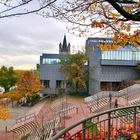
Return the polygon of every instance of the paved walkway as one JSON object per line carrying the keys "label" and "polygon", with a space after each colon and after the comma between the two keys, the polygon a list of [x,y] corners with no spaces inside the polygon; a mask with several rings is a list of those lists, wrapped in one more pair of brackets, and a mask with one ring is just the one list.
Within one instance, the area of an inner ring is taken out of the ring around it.
{"label": "paved walkway", "polygon": [[[1,127],[0,125],[0,130],[3,131],[5,131],[5,126],[7,126],[8,130],[13,126],[16,121],[17,118],[22,117],[29,114],[34,113],[37,115],[37,121],[40,122],[42,121],[42,117],[44,117],[43,119],[47,120],[46,121],[51,119],[56,116],[53,115],[51,108],[52,104],[56,103],[57,102],[67,101],[68,103],[72,103],[78,107],[78,114],[74,113],[73,114],[69,114],[67,118],[66,118],[64,123],[65,127],[67,127],[75,123],[80,120],[85,118],[91,115],[93,115],[93,113],[91,113],[84,102],[84,98],[82,97],[76,97],[68,96],[64,98],[61,98],[58,100],[54,102],[48,101],[50,100],[45,100],[40,102],[32,107],[19,107],[13,108],[11,109],[12,115],[11,113],[11,118],[5,121],[0,121]],[[124,99],[119,99],[119,101],[121,104],[125,104]],[[77,131],[80,129],[76,128],[76,132]],[[6,138],[5,140],[7,140]]]}
{"label": "paved walkway", "polygon": [[43,107],[46,103],[47,101],[45,100],[43,101],[42,101],[32,107],[21,107],[19,106],[11,108],[10,107],[9,105],[10,111],[10,118],[4,121],[5,120],[0,120],[0,131],[5,131],[5,129],[9,130],[16,124],[16,120],[20,118],[26,116],[24,115],[28,115],[34,113],[37,115],[39,112]]}
{"label": "paved walkway", "polygon": [[[84,102],[84,98],[80,97],[82,98],[76,97],[78,98],[74,97],[70,97],[68,100],[68,102],[70,102],[78,106],[78,114],[70,114],[65,120],[65,127],[68,127],[77,122],[87,117],[94,115],[94,113],[91,113],[89,109],[85,103]],[[118,104],[122,105],[126,105],[127,101],[125,100],[127,99],[121,98],[118,99]],[[79,126],[77,127],[71,131],[72,133],[80,130],[82,126]],[[112,100],[114,100],[113,98]]]}
{"label": "paved walkway", "polygon": [[0,131],[5,131],[5,130],[7,126],[7,130],[11,130],[9,129],[16,123],[16,119],[22,117],[23,116],[29,111],[30,107],[13,107],[15,108],[10,108],[10,118],[4,121],[5,120],[0,120]]}

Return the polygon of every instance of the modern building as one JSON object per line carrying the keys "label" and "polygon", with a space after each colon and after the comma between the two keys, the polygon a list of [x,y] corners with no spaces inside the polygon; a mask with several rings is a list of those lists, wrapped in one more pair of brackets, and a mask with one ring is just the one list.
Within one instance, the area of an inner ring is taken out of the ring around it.
{"label": "modern building", "polygon": [[88,38],[86,42],[87,49],[87,53],[89,56],[89,67],[93,67],[95,68],[91,75],[90,75],[93,80],[89,80],[89,94],[91,94],[104,90],[117,90],[117,89],[122,81],[126,80],[135,79],[139,77],[140,77],[140,73],[135,70],[137,69],[135,69],[138,62],[139,60],[140,62],[140,49],[137,47],[132,47],[132,45],[130,45],[124,48],[120,46],[119,47],[117,50],[114,50],[104,51],[99,47],[100,43],[111,44],[113,44],[113,42],[111,38]]}
{"label": "modern building", "polygon": [[63,43],[60,43],[59,46],[59,54],[42,54],[42,56],[40,56],[40,79],[42,83],[42,85],[43,83],[46,89],[46,92],[48,92],[48,90],[53,93],[55,92],[57,88],[64,88],[66,87],[64,79],[64,74],[59,71],[60,65],[60,58],[62,57],[66,57],[69,53],[70,55],[70,43],[67,44],[66,36],[64,36]]}
{"label": "modern building", "polygon": [[[103,51],[100,47],[99,48],[100,43],[106,43],[113,44],[113,42],[111,38],[88,38],[86,42],[87,52],[85,53],[87,53],[89,57],[89,61],[87,67],[90,68],[94,67],[94,71],[90,72],[90,75],[88,89],[89,94],[93,94],[100,91],[105,90],[117,90],[118,85],[123,81],[126,80],[135,79],[139,77],[140,77],[140,73],[136,71],[135,67],[140,59],[140,49],[137,47],[133,47],[130,45],[125,48],[121,47],[121,46],[116,50]],[[46,91],[48,88],[51,92],[55,92],[57,88],[64,88],[66,87],[64,79],[64,74],[59,71],[60,65],[60,58],[63,57],[67,57],[68,54],[70,54],[70,44],[71,43],[67,44],[66,36],[64,36],[63,43],[63,44],[59,43],[59,54],[42,54],[42,56],[40,56],[40,79],[46,88]]]}

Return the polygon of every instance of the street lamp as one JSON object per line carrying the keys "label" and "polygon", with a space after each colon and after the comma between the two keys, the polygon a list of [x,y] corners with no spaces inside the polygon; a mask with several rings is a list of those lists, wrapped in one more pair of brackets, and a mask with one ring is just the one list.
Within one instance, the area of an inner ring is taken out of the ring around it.
{"label": "street lamp", "polygon": [[109,93],[109,104],[111,110],[111,103],[112,99],[111,90]]}
{"label": "street lamp", "polygon": [[110,86],[109,97],[109,102],[110,106],[109,104],[110,108],[111,110],[111,106],[112,96],[111,92],[112,90],[112,82],[110,82]]}

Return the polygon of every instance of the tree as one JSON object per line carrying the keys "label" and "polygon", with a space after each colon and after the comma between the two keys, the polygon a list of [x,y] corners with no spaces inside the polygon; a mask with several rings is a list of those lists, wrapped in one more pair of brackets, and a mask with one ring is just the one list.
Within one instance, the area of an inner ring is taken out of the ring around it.
{"label": "tree", "polygon": [[[73,23],[71,28],[70,26],[69,28],[69,32],[80,36],[85,36],[88,34],[102,33],[112,37],[113,35],[114,45],[105,44],[101,44],[101,48],[105,50],[112,49],[117,49],[118,45],[125,46],[129,44],[133,45],[134,47],[136,46],[140,46],[140,31],[139,27],[140,17],[140,1],[138,0],[60,0],[62,1],[54,0],[48,0],[38,1],[38,2],[34,0],[21,0],[17,1],[13,0],[5,0],[3,1],[1,0],[2,9],[0,12],[0,18],[2,18],[20,15],[26,15],[32,13],[34,13],[42,16],[46,18],[50,17],[54,17],[60,20],[69,21],[67,22]],[[91,30],[91,27],[95,29],[97,30]]]}
{"label": "tree", "polygon": [[34,95],[33,94],[37,93],[42,87],[41,83],[40,83],[38,75],[36,75],[36,73],[32,71],[25,71],[22,75],[21,74],[19,78],[18,76],[18,80],[16,85],[17,87],[16,91],[21,94],[22,94],[23,97],[27,97],[26,98],[30,103],[30,97]]}
{"label": "tree", "polygon": [[0,119],[5,120],[9,118],[10,116],[9,109],[1,107],[0,108]]}
{"label": "tree", "polygon": [[62,73],[63,71],[65,75],[64,77],[67,82],[67,84],[69,84],[71,88],[75,89],[76,91],[82,88],[82,89],[86,89],[87,87],[87,71],[85,67],[85,64],[88,60],[88,56],[81,52],[79,52],[76,54],[70,55],[66,58],[61,59],[61,65],[60,70]]}
{"label": "tree", "polygon": [[[131,44],[134,46],[140,46],[140,31],[139,27],[140,17],[140,1],[138,0],[63,0],[63,3],[59,5],[59,4],[53,6],[52,15],[52,17],[54,17],[60,20],[68,21],[72,23],[73,23],[72,28],[69,29],[70,33],[75,34],[81,36],[86,36],[87,34],[102,33],[112,37],[113,35],[114,44],[116,45],[110,46],[109,44],[108,48],[115,48],[115,49],[120,45],[124,46],[124,48],[127,44]],[[95,28],[92,31],[91,28]]]}
{"label": "tree", "polygon": [[18,16],[30,14],[32,13],[39,14],[39,15],[44,13],[43,10],[47,11],[46,12],[50,10],[49,6],[50,6],[58,0],[42,0],[44,1],[36,0],[38,1],[34,0],[18,0],[20,1],[12,0],[0,0],[1,7],[0,14],[0,18],[4,18],[9,17]]}
{"label": "tree", "polygon": [[15,86],[15,84],[17,80],[16,74],[15,73],[12,67],[8,68],[4,66],[3,65],[0,69],[0,86],[4,88],[6,93],[7,92],[9,91],[11,87]]}

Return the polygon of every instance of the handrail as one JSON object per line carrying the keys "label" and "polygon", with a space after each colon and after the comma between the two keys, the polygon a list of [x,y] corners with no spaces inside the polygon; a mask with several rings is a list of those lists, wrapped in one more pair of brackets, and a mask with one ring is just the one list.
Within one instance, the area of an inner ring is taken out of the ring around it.
{"label": "handrail", "polygon": [[35,117],[35,112],[24,116],[17,119],[16,118],[16,123],[20,123],[27,120],[32,118]]}
{"label": "handrail", "polygon": [[134,105],[125,107],[120,107],[113,109],[112,109],[102,112],[96,114],[92,116],[90,116],[81,120],[70,126],[64,129],[57,134],[53,137],[52,136],[52,140],[55,140],[60,138],[61,137],[67,133],[65,132],[67,132],[72,129],[79,125],[84,123],[84,122],[92,119],[98,117],[102,115],[109,114],[112,112],[114,112],[120,110],[134,108],[140,108],[140,105]]}
{"label": "handrail", "polygon": [[92,98],[90,99],[95,100],[105,97],[109,97],[110,92],[111,94],[111,96],[114,97],[120,97],[127,96],[129,91],[130,94],[132,92],[130,91],[135,91],[140,89],[140,88],[137,87],[140,87],[140,84],[135,84],[131,86],[123,89],[119,91],[103,91],[96,93],[95,94],[85,98],[85,103],[87,99],[88,101],[88,98]]}

